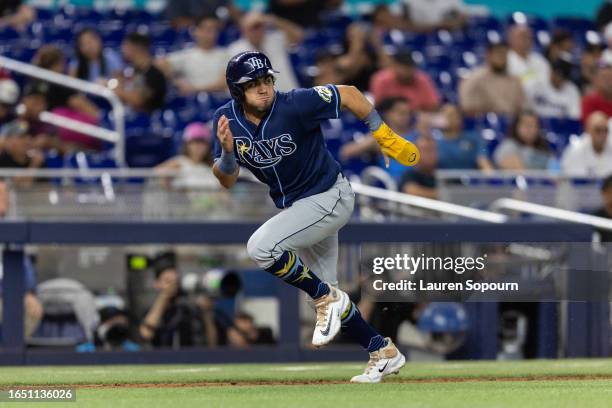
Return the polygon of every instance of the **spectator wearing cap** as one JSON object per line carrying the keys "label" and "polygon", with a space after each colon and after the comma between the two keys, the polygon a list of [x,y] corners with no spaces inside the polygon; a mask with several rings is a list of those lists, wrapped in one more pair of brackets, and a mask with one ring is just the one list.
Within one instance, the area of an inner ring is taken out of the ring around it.
{"label": "spectator wearing cap", "polygon": [[549,78],[550,67],[548,61],[540,54],[533,50],[533,33],[530,27],[525,24],[515,24],[510,29],[508,35],[509,48],[508,55],[508,73],[519,78],[524,86],[525,90],[529,89],[533,83],[540,81],[545,81]]}
{"label": "spectator wearing cap", "polygon": [[183,136],[183,146],[182,153],[175,157],[169,159],[155,168],[159,170],[176,170],[180,174],[174,179],[173,186],[177,188],[195,188],[218,189],[219,185],[212,172],[212,151],[211,147],[212,137],[212,133],[209,126],[203,123],[195,122],[190,124],[184,129]]}
{"label": "spectator wearing cap", "polygon": [[135,32],[126,35],[121,46],[121,51],[124,59],[131,67],[133,71],[133,75],[122,75],[117,78],[117,86],[112,89],[122,101],[134,110],[149,113],[164,106],[167,89],[167,83],[163,73],[154,65],[154,61],[150,51],[151,41],[147,35]]}
{"label": "spectator wearing cap", "polygon": [[528,102],[531,109],[537,113],[541,118],[548,118],[571,119],[576,120],[580,119],[581,100],[581,96],[577,86],[570,81],[573,65],[569,55],[563,55],[552,62],[550,76],[548,80],[535,82],[527,91]]}
{"label": "spectator wearing cap", "polygon": [[599,62],[596,74],[593,83],[593,91],[582,97],[582,120],[585,124],[587,119],[594,112],[599,111],[603,112],[607,117],[612,116],[612,61],[605,60],[603,57]]}
{"label": "spectator wearing cap", "polygon": [[298,87],[298,83],[289,58],[288,48],[301,43],[304,37],[304,30],[299,26],[289,21],[272,15],[268,15],[257,12],[250,12],[240,19],[241,37],[229,46],[229,55],[234,56],[241,52],[252,50],[263,52],[270,60],[274,69],[280,72],[276,76],[276,88],[281,91],[288,91]]}
{"label": "spectator wearing cap", "polygon": [[602,112],[597,111],[590,114],[586,120],[585,129],[585,133],[578,139],[572,139],[563,153],[561,163],[561,167],[564,172],[570,175],[581,176],[594,176],[603,177],[612,173],[612,141],[609,134],[608,116]]}
{"label": "spectator wearing cap", "polygon": [[486,64],[476,69],[460,82],[459,89],[459,99],[461,108],[467,115],[474,116],[480,115],[490,112],[511,116],[515,116],[523,109],[525,101],[525,95],[520,80],[507,72],[508,50],[506,43],[493,41],[488,44],[486,54]]}
{"label": "spectator wearing cap", "polygon": [[191,31],[192,36],[195,41],[195,45],[170,53],[157,61],[157,65],[174,84],[183,95],[188,95],[200,92],[217,92],[226,90],[225,69],[230,56],[226,48],[218,46],[217,42],[222,22],[214,15],[202,16],[197,20]]}
{"label": "spectator wearing cap", "polygon": [[0,79],[0,126],[1,126],[15,119],[15,107],[19,99],[19,88],[16,82],[11,79],[8,78],[4,79]]}
{"label": "spectator wearing cap", "polygon": [[424,72],[418,69],[412,57],[410,50],[404,48],[397,51],[392,60],[390,67],[381,69],[372,76],[370,83],[370,90],[376,102],[378,103],[387,98],[394,97],[403,97],[409,103],[411,110],[422,111],[431,111],[436,109],[440,103],[440,98],[437,90],[431,78]]}

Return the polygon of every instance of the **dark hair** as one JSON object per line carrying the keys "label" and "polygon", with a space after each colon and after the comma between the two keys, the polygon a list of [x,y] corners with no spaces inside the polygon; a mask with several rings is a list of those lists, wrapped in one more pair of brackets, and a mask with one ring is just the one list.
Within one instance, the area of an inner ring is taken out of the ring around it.
{"label": "dark hair", "polygon": [[243,311],[240,311],[236,313],[234,317],[236,319],[240,319],[249,320],[250,322],[254,322],[254,320],[253,316]]}
{"label": "dark hair", "polygon": [[[75,39],[75,54],[77,58],[77,77],[81,79],[87,80],[89,79],[90,63],[80,50],[79,42],[82,36],[88,33],[96,36],[100,39],[100,34],[92,27],[86,27],[78,33]],[[97,57],[100,64],[100,71],[102,75],[107,75],[106,68],[107,70],[105,58],[103,56],[103,48],[101,48],[100,53]]]}
{"label": "dark hair", "polygon": [[558,44],[568,40],[573,40],[573,36],[571,32],[563,28],[556,28],[558,29],[554,29],[552,33],[551,44]]}
{"label": "dark hair", "polygon": [[153,261],[153,268],[156,279],[160,279],[159,278],[163,272],[169,269],[176,269],[176,253],[169,251],[159,254]]}
{"label": "dark hair", "polygon": [[392,55],[392,59],[397,63],[401,65],[414,67],[416,65],[412,55],[412,50],[406,47],[403,47],[396,50],[396,52]]}
{"label": "dark hair", "polygon": [[518,132],[518,128],[521,121],[523,117],[529,116],[534,117],[537,121],[540,131],[536,140],[534,144],[534,148],[542,151],[546,152],[550,151],[550,147],[544,138],[541,131],[541,125],[540,120],[536,113],[532,111],[527,110],[523,111],[517,115],[509,129],[509,137],[521,145],[526,145],[520,138]]}
{"label": "dark hair", "polygon": [[[213,161],[214,161],[212,143],[203,139],[195,139],[196,141],[200,141],[204,143],[208,146],[208,150],[207,154],[203,157],[201,162],[198,164],[206,164],[212,167]],[[187,156],[188,150],[188,144],[195,140],[191,140],[183,143],[180,151],[183,156]]]}
{"label": "dark hair", "polygon": [[63,52],[59,47],[52,45],[44,45],[37,51],[33,58],[33,64],[41,68],[45,69],[49,69],[59,62],[61,61],[65,61],[65,56]]}
{"label": "dark hair", "polygon": [[222,21],[214,14],[205,14],[201,16],[200,16],[195,19],[194,26],[198,26],[202,23],[207,20],[213,20],[217,22],[218,22]]}
{"label": "dark hair", "polygon": [[143,49],[149,50],[151,44],[151,40],[148,35],[137,32],[131,32],[124,37],[124,41],[128,42],[134,45]]}
{"label": "dark hair", "polygon": [[390,97],[384,99],[377,104],[376,109],[382,114],[383,114],[390,110],[394,108],[397,103],[404,103],[409,104],[407,100],[405,98],[401,97]]}
{"label": "dark hair", "polygon": [[502,48],[508,48],[508,44],[505,40],[500,38],[501,39],[490,39],[487,41],[486,48],[486,52],[488,53],[494,51],[495,49]]}
{"label": "dark hair", "polygon": [[573,68],[573,64],[571,60],[568,56],[562,55],[551,62],[551,70],[566,79],[570,78]]}
{"label": "dark hair", "polygon": [[602,193],[612,188],[612,173],[602,180],[601,191]]}

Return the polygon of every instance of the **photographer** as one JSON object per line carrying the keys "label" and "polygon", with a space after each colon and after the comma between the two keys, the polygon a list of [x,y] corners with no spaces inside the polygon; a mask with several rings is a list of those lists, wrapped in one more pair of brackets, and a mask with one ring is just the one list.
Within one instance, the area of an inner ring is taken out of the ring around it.
{"label": "photographer", "polygon": [[176,268],[173,254],[168,254],[157,259],[154,267],[156,279],[153,286],[158,293],[152,305],[146,314],[139,327],[139,332],[143,340],[150,343],[154,347],[168,347],[177,348],[187,346],[192,346],[196,343],[195,336],[201,331],[201,320],[196,310],[187,303],[186,294],[179,288],[179,275]]}
{"label": "photographer", "polygon": [[121,298],[114,296],[103,297],[101,304],[98,305],[99,309],[100,322],[94,333],[93,340],[79,345],[76,349],[79,352],[92,352],[97,350],[112,351],[110,350],[131,351],[140,351],[140,346],[130,339],[130,333],[129,318],[124,308],[124,304]]}

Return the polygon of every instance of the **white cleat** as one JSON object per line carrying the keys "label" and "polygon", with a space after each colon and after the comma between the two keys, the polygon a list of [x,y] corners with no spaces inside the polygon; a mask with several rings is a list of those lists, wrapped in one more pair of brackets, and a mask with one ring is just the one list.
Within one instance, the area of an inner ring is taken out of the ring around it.
{"label": "white cleat", "polygon": [[405,357],[397,348],[393,343],[390,338],[385,338],[388,342],[387,346],[370,354],[370,359],[363,374],[352,377],[350,381],[353,383],[379,383],[382,379],[384,377],[391,374],[398,374],[400,369],[405,365],[406,361]]}
{"label": "white cleat", "polygon": [[340,330],[341,326],[341,316],[350,303],[350,299],[346,293],[328,284],[330,288],[330,293],[318,299],[314,300],[317,315],[315,329],[313,334],[312,343],[314,346],[319,347],[327,344],[333,340]]}

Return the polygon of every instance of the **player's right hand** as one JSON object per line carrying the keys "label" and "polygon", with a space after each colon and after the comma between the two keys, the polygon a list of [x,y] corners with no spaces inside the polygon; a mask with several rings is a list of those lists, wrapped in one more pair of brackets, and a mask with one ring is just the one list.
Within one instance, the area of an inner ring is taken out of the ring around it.
{"label": "player's right hand", "polygon": [[230,129],[229,122],[225,115],[222,115],[218,121],[217,132],[217,136],[221,144],[223,151],[229,153],[233,152],[234,148],[234,142],[233,135]]}

